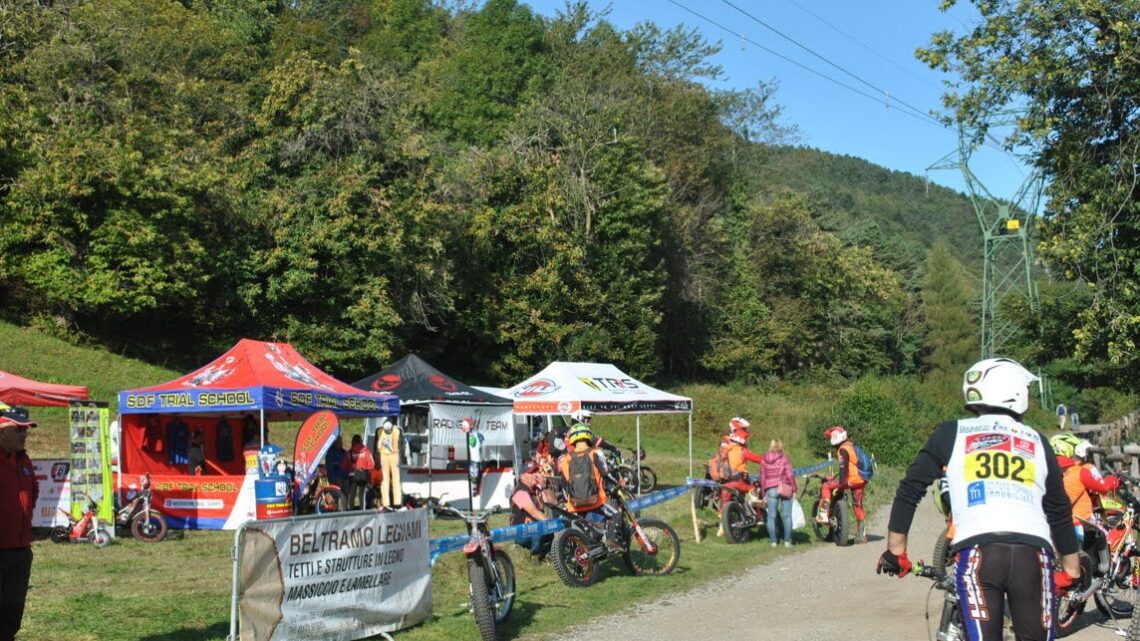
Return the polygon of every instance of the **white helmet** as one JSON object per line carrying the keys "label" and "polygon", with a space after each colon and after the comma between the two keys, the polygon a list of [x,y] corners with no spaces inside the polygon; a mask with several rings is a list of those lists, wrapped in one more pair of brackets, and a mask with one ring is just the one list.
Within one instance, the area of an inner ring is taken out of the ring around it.
{"label": "white helmet", "polygon": [[733,417],[729,422],[729,432],[731,433],[737,430],[747,430],[750,426],[750,422],[744,418],[737,416],[739,417]]}
{"label": "white helmet", "polygon": [[840,426],[834,426],[825,431],[825,436],[829,438],[830,444],[836,447],[848,439],[848,434],[844,427]]}
{"label": "white helmet", "polygon": [[574,412],[571,415],[572,420],[579,422],[587,422],[591,420],[593,415],[592,411],[585,409],[581,409]]}
{"label": "white helmet", "polygon": [[1093,444],[1087,440],[1082,440],[1074,447],[1074,456],[1082,459],[1086,461],[1089,459],[1089,454]]}
{"label": "white helmet", "polygon": [[992,358],[980,361],[969,368],[964,374],[963,391],[966,407],[971,408],[986,407],[1007,409],[1020,416],[1028,410],[1029,394],[1028,386],[1039,379],[1018,363],[1008,358]]}

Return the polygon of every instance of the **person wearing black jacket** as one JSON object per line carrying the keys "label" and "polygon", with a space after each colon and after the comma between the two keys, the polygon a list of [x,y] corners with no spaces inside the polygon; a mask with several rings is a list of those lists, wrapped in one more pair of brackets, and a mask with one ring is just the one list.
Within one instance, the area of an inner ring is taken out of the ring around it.
{"label": "person wearing black jacket", "polygon": [[[1055,591],[1080,576],[1077,538],[1071,523],[1071,506],[1064,489],[1062,473],[1048,441],[1020,420],[1028,407],[1029,385],[1038,379],[1015,361],[995,357],[978,362],[965,372],[963,388],[967,408],[978,416],[940,424],[919,452],[898,487],[890,516],[887,549],[877,562],[877,572],[904,577],[913,566],[907,557],[907,536],[916,508],[932,482],[945,472],[956,532],[951,544],[955,557],[956,584],[965,626],[973,632],[969,637],[989,641],[1001,640],[1004,612],[1007,597],[1015,636],[1022,641],[1054,639]],[[1054,550],[1060,555],[1063,572],[1054,573]]]}

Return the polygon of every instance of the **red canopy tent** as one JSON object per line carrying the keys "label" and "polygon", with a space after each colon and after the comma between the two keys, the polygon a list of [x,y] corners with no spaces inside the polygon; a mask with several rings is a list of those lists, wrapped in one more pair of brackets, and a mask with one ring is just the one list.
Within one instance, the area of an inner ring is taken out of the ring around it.
{"label": "red canopy tent", "polygon": [[68,406],[70,401],[90,399],[88,387],[46,383],[28,379],[0,370],[0,401],[9,405],[32,406]]}

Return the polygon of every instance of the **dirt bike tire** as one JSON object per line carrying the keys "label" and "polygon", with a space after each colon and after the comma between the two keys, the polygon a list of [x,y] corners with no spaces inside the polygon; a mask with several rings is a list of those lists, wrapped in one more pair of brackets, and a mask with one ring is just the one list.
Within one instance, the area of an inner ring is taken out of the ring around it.
{"label": "dirt bike tire", "polygon": [[103,548],[110,544],[112,537],[104,525],[100,522],[96,521],[91,531],[88,535],[88,539],[96,548]]}
{"label": "dirt bike tire", "polygon": [[513,563],[505,551],[495,548],[493,557],[500,583],[500,593],[507,595],[493,604],[494,617],[497,623],[503,621],[509,617],[513,604],[515,592],[515,572]]}
{"label": "dirt bike tire", "polygon": [[588,537],[577,528],[569,527],[555,533],[551,549],[551,564],[559,578],[566,586],[573,588],[581,588],[588,587],[596,582],[599,573],[598,560],[585,558],[592,544]]}
{"label": "dirt bike tire", "polygon": [[651,492],[656,488],[657,482],[657,475],[651,468],[643,466],[640,469],[640,477],[639,490],[644,493]]}
{"label": "dirt bike tire", "polygon": [[1134,613],[1129,624],[1126,640],[1130,641],[1135,641],[1140,640],[1140,616]]}
{"label": "dirt bike tire", "polygon": [[752,532],[750,527],[742,525],[747,519],[744,505],[736,500],[731,500],[724,505],[721,516],[721,527],[724,532],[724,539],[730,544],[738,544],[745,543],[751,538]]}
{"label": "dirt bike tire", "polygon": [[832,517],[835,522],[834,532],[833,534],[836,545],[841,547],[851,545],[853,532],[851,514],[849,510],[845,499],[840,498],[833,501],[831,507]]}
{"label": "dirt bike tire", "polygon": [[470,597],[470,608],[475,619],[482,641],[497,641],[496,627],[493,607],[490,600],[486,572],[481,562],[475,559],[468,559],[467,563]]}
{"label": "dirt bike tire", "polygon": [[[1056,618],[1057,636],[1063,636],[1073,631],[1074,625],[1084,610],[1086,602],[1072,602],[1063,596],[1058,602]],[[1091,557],[1082,550],[1079,554],[1079,561],[1081,569],[1081,578],[1074,582],[1068,592],[1080,592],[1086,590],[1091,585],[1093,564]]]}
{"label": "dirt bike tire", "polygon": [[320,514],[345,511],[347,504],[347,498],[343,491],[336,488],[328,487],[323,487],[313,497],[314,512]]}
{"label": "dirt bike tire", "polygon": [[818,540],[826,542],[832,541],[834,537],[834,532],[830,522],[820,524],[815,518],[819,511],[820,500],[813,501],[810,514],[805,516],[810,520],[814,534]]}
{"label": "dirt bike tire", "polygon": [[50,534],[50,538],[53,542],[60,543],[67,543],[69,532],[67,527],[57,526],[52,528]]}
{"label": "dirt bike tire", "polygon": [[647,539],[657,546],[657,553],[650,555],[644,551],[636,539],[636,534],[631,531],[628,549],[623,556],[623,560],[628,570],[636,576],[663,576],[672,573],[678,564],[681,552],[679,537],[669,524],[657,518],[648,517],[637,520]]}
{"label": "dirt bike tire", "polygon": [[139,513],[132,519],[130,528],[132,536],[140,541],[144,542],[153,543],[161,541],[165,538],[168,530],[168,525],[163,515],[156,510],[150,510],[149,513]]}
{"label": "dirt bike tire", "polygon": [[949,531],[948,527],[944,527],[938,536],[936,540],[931,558],[931,562],[939,569],[945,569],[954,561],[951,553],[950,538],[948,537]]}

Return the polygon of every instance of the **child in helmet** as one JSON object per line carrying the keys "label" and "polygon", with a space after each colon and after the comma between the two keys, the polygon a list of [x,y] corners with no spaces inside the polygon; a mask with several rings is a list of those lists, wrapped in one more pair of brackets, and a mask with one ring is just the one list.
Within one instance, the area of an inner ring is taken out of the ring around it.
{"label": "child in helmet", "polygon": [[865,512],[863,506],[864,491],[867,481],[859,473],[857,456],[854,445],[849,439],[846,429],[841,426],[833,426],[824,431],[824,435],[836,449],[836,458],[839,463],[839,472],[821,485],[821,499],[816,517],[816,523],[827,523],[829,514],[830,503],[835,492],[841,490],[848,490],[852,498],[852,505],[856,518],[857,527],[856,542],[866,542]]}
{"label": "child in helmet", "polygon": [[[570,414],[573,422],[571,429],[578,425],[584,425],[592,429],[592,420],[593,412],[587,409],[581,409]],[[599,435],[597,435],[593,444],[594,447],[599,448],[611,453],[620,451],[618,447],[606,441]]]}
{"label": "child in helmet", "polygon": [[1072,504],[1072,521],[1079,540],[1083,543],[1084,539],[1085,523],[1093,518],[1094,498],[1116,490],[1120,484],[1120,479],[1112,475],[1105,476],[1090,462],[1092,443],[1073,435],[1070,431],[1053,436],[1050,441],[1059,464],[1063,471],[1064,488]]}
{"label": "child in helmet", "polygon": [[[760,456],[750,451],[747,446],[750,435],[749,428],[751,423],[742,417],[734,417],[729,422],[729,433],[726,443],[722,441],[727,448],[727,456],[732,475],[728,480],[722,482],[723,485],[737,490],[743,493],[749,492],[752,488],[747,469],[747,462],[752,462],[760,465],[764,462]],[[721,511],[731,498],[731,492],[726,489],[721,489]],[[723,526],[718,526],[717,537],[724,536]]]}
{"label": "child in helmet", "polygon": [[605,518],[606,545],[614,550],[620,550],[622,546],[617,533],[617,518],[619,511],[608,499],[606,484],[612,484],[604,457],[595,446],[595,436],[589,426],[579,422],[568,431],[566,438],[567,453],[559,458],[557,467],[566,501],[565,508],[572,513],[597,513]]}

